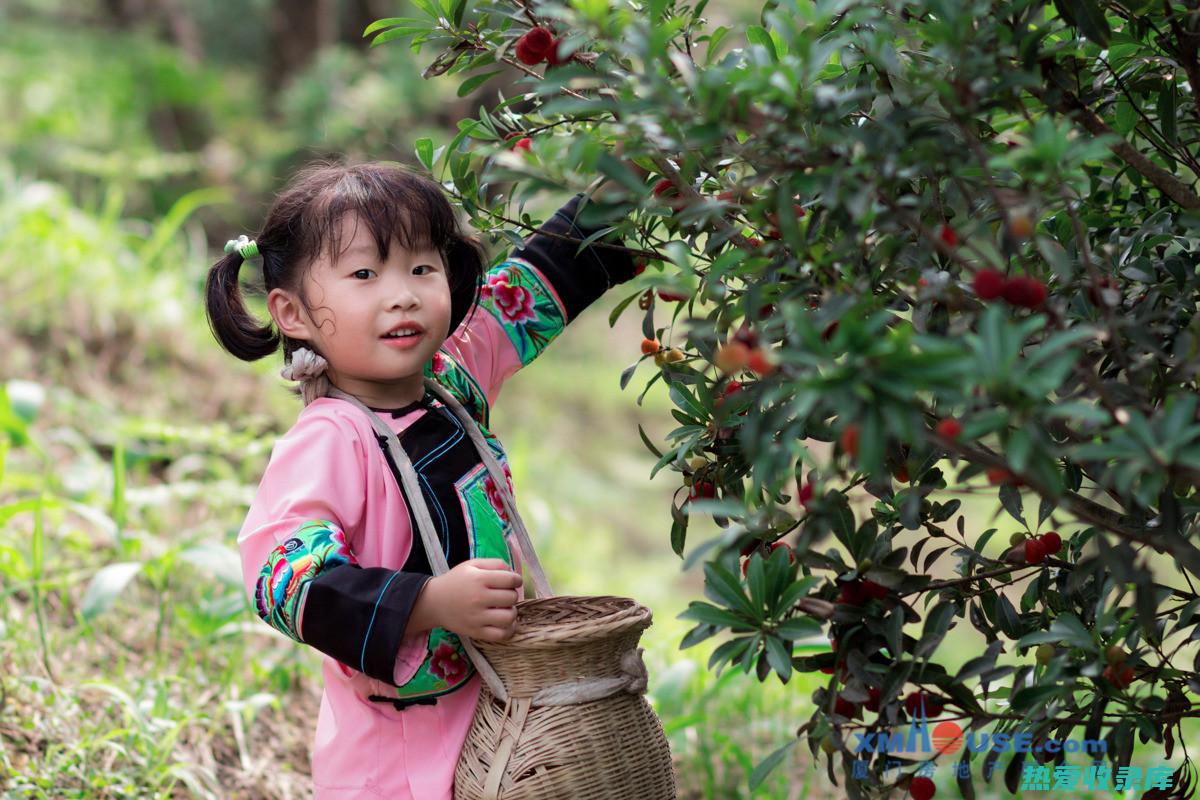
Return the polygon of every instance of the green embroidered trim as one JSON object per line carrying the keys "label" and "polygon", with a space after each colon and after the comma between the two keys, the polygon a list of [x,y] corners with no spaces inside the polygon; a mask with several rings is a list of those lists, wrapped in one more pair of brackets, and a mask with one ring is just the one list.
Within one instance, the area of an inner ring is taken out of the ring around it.
{"label": "green embroidered trim", "polygon": [[529,365],[566,327],[566,312],[552,289],[533,266],[522,259],[510,258],[486,274],[479,305],[493,315],[501,325],[514,347],[523,366]]}
{"label": "green embroidered trim", "polygon": [[438,350],[424,369],[424,376],[431,378],[448,390],[464,407],[471,416],[481,425],[486,427],[490,419],[490,408],[488,400],[482,388],[470,373],[444,350]]}
{"label": "green embroidered trim", "polygon": [[302,642],[297,626],[297,613],[305,584],[323,572],[340,565],[357,563],[346,542],[343,531],[335,523],[325,520],[312,520],[305,523],[284,542],[272,550],[260,572],[256,587],[255,597],[258,616],[276,629],[298,642]]}

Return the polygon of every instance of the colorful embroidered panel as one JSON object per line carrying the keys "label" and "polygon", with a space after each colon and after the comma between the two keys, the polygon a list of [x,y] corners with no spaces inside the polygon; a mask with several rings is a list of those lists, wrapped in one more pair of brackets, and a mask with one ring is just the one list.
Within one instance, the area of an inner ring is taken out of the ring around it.
{"label": "colorful embroidered panel", "polygon": [[345,564],[358,564],[347,544],[343,531],[335,523],[325,520],[313,520],[303,524],[292,536],[272,550],[259,575],[255,592],[256,608],[259,617],[278,630],[298,642],[302,641],[297,625],[299,606],[305,583],[323,572]]}
{"label": "colorful embroidered panel", "polygon": [[444,350],[438,350],[424,369],[424,376],[432,378],[449,391],[464,407],[468,414],[483,426],[489,425],[489,404],[485,393],[473,376],[460,364]]}
{"label": "colorful embroidered panel", "polygon": [[522,365],[528,365],[563,331],[567,323],[567,314],[552,288],[543,278],[537,269],[523,259],[512,257],[487,272],[478,305],[493,315],[500,323],[515,348]]}

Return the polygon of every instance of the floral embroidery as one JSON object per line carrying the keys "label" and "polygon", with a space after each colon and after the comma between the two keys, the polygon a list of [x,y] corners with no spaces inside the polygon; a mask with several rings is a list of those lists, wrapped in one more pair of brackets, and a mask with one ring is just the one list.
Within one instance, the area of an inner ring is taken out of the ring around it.
{"label": "floral embroidery", "polygon": [[506,267],[488,273],[485,285],[481,289],[481,298],[491,298],[496,309],[500,311],[501,319],[509,325],[529,320],[536,319],[534,294],[528,288],[519,284],[513,285],[509,283],[510,271]]}
{"label": "floral embroidery", "polygon": [[[489,471],[484,480],[484,484],[489,503],[501,519],[506,521],[508,520],[498,488]],[[510,496],[513,494],[513,486],[509,466],[506,461],[500,461],[502,466]]]}
{"label": "floral embroidery", "polygon": [[446,358],[440,351],[433,354],[431,368],[434,376],[440,376],[445,374],[450,368]]}
{"label": "floral embroidery", "polygon": [[479,306],[494,316],[514,346],[522,365],[528,365],[564,330],[566,323],[566,311],[553,288],[538,269],[521,258],[510,258],[487,273],[485,283],[481,288]]}
{"label": "floral embroidery", "polygon": [[256,610],[259,617],[278,630],[296,641],[302,641],[297,626],[297,614],[303,586],[323,572],[338,566],[357,563],[347,544],[343,531],[335,523],[325,520],[313,520],[305,523],[288,539],[272,550],[260,571],[255,594]]}
{"label": "floral embroidery", "polygon": [[448,685],[454,685],[460,683],[467,675],[467,661],[458,651],[455,647],[448,643],[441,643],[433,653],[430,662],[430,670],[432,674],[445,680]]}

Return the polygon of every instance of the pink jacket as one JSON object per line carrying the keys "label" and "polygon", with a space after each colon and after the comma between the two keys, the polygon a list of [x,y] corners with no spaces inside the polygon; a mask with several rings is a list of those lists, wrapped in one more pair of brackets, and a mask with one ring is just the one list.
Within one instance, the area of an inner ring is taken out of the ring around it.
{"label": "pink jacket", "polygon": [[[455,767],[472,720],[481,687],[478,674],[431,704],[410,705],[402,710],[366,698],[384,695],[410,678],[426,656],[427,635],[402,637],[406,615],[429,574],[403,571],[416,541],[408,506],[365,414],[346,401],[323,397],[304,407],[291,429],[277,441],[238,538],[246,587],[262,618],[287,635],[323,651],[324,688],[312,752],[312,774],[316,799],[378,798],[428,800],[452,798]],[[633,263],[623,251],[591,248],[576,256],[577,244],[538,235],[488,273],[480,305],[445,343],[429,367],[433,377],[452,391],[497,446],[501,463],[506,464],[502,448],[487,429],[488,412],[505,380],[536,358],[576,315],[613,285],[633,278]],[[466,489],[487,483],[489,502],[496,493],[481,461],[454,483],[454,501],[436,506],[446,519],[459,519],[467,529],[479,523],[479,503],[468,507]],[[285,560],[282,545],[313,520],[326,521],[335,542],[324,553]],[[423,405],[394,417],[382,409],[376,413],[399,435],[441,409],[441,401],[428,398]],[[580,198],[577,194],[543,228],[583,238],[600,227],[570,226]],[[520,571],[518,548],[509,541],[509,553]],[[497,496],[493,508],[503,517]]]}

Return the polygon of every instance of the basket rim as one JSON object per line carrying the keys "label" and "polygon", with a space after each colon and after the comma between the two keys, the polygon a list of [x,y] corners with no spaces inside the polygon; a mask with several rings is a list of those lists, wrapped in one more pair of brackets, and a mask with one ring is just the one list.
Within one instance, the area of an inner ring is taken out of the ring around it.
{"label": "basket rim", "polygon": [[500,649],[529,649],[550,648],[565,644],[580,644],[609,638],[634,630],[643,630],[652,624],[652,611],[633,598],[614,595],[554,595],[549,597],[525,599],[517,602],[517,607],[528,607],[556,602],[583,600],[623,600],[625,607],[619,608],[612,613],[594,618],[597,625],[584,630],[556,630],[556,624],[532,627],[518,627],[516,633],[509,639],[502,641],[476,641],[477,646]]}

